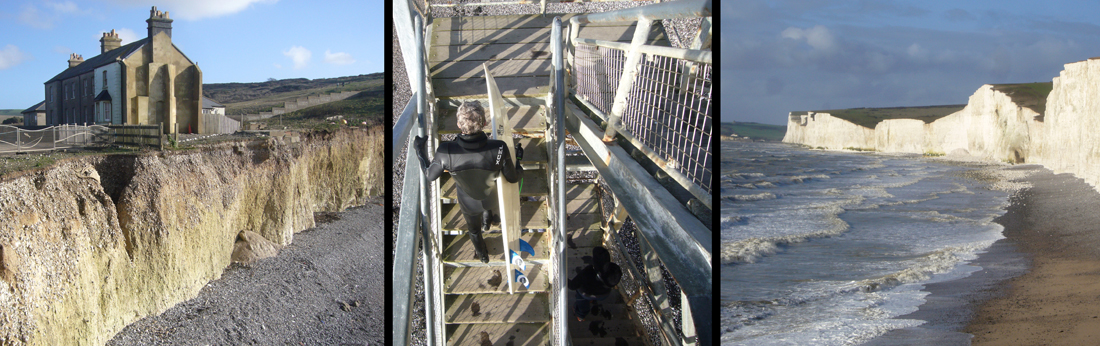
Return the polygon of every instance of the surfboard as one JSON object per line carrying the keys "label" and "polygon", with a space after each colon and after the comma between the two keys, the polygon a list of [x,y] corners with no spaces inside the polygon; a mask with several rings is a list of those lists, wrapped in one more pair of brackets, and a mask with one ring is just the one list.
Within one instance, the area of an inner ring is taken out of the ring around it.
{"label": "surfboard", "polygon": [[[513,273],[512,254],[517,252],[512,249],[517,249],[520,229],[520,218],[519,187],[517,183],[510,183],[501,175],[496,178],[498,198],[498,203],[500,210],[502,237],[504,245],[505,262],[507,267],[507,273]],[[503,99],[487,65],[483,63],[488,91],[489,107],[493,139],[501,140],[506,143],[513,163],[518,164],[515,158],[515,150],[511,127],[506,114]],[[514,293],[513,280],[509,280],[509,293]]]}

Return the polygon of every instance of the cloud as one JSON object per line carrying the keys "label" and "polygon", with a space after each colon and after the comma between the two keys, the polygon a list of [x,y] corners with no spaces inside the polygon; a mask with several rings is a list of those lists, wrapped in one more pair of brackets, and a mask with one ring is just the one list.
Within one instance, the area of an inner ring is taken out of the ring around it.
{"label": "cloud", "polygon": [[55,11],[63,13],[77,13],[81,11],[76,4],[71,1],[66,1],[61,3],[47,3],[47,5],[55,10]]}
{"label": "cloud", "polygon": [[49,29],[53,27],[53,22],[57,19],[43,12],[36,7],[30,4],[25,4],[19,15],[19,19],[21,22],[34,28],[43,29]]}
{"label": "cloud", "polygon": [[23,52],[16,46],[10,44],[1,49],[0,50],[0,70],[4,70],[15,66],[25,61],[31,59],[29,55]]}
{"label": "cloud", "polygon": [[311,58],[312,53],[307,49],[303,47],[299,46],[293,46],[288,50],[283,52],[283,54],[291,59],[294,63],[294,69],[300,69],[305,67]]}
{"label": "cloud", "polygon": [[330,64],[341,65],[346,65],[350,64],[355,63],[354,58],[349,54],[344,52],[332,53],[327,49],[325,52],[325,62]]}
{"label": "cloud", "polygon": [[248,8],[254,4],[274,4],[279,0],[112,0],[113,2],[124,5],[144,6],[146,7],[157,6],[158,10],[169,12],[169,17],[187,20],[198,20],[208,18],[214,18],[240,12]]}
{"label": "cloud", "polygon": [[832,33],[824,26],[819,25],[808,29],[802,29],[794,27],[790,27],[784,30],[781,34],[782,37],[801,41],[805,40],[807,44],[816,49],[826,51],[831,50],[835,45],[836,41]]}

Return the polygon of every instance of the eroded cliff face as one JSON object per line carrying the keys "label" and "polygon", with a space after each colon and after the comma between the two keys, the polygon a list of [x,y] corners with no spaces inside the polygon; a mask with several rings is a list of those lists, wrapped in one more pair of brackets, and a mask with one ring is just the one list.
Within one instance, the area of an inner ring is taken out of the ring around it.
{"label": "eroded cliff face", "polygon": [[1042,131],[1044,124],[1035,118],[1038,114],[1029,108],[1017,105],[1004,93],[994,90],[991,85],[984,85],[971,96],[966,108],[929,123],[912,119],[892,119],[879,122],[873,130],[821,113],[815,113],[816,120],[812,117],[801,122],[795,120],[795,116],[790,117],[787,134],[783,141],[830,149],[862,148],[888,152],[942,154],[963,153],[989,160],[1013,162],[1034,162],[1033,141],[1037,138],[1044,138]]}
{"label": "eroded cliff face", "polygon": [[275,140],[219,144],[194,151],[126,156],[85,157],[62,162],[50,168],[0,182],[0,246],[0,344],[60,345],[65,344],[103,344],[128,324],[144,316],[156,314],[195,295],[228,266],[236,237],[242,231],[252,231],[283,247],[293,241],[294,233],[314,226],[313,211],[336,211],[365,203],[367,197],[383,194],[383,131],[379,128],[370,130],[348,130],[329,134],[311,133],[298,144]]}
{"label": "eroded cliff face", "polygon": [[1053,89],[1047,100],[1047,114],[1044,119],[1045,127],[1044,136],[1050,140],[1038,142],[1035,146],[1041,157],[1041,163],[1056,173],[1071,173],[1095,187],[1100,187],[1100,60],[1094,59],[1065,65],[1064,69],[1059,76],[1053,79]]}

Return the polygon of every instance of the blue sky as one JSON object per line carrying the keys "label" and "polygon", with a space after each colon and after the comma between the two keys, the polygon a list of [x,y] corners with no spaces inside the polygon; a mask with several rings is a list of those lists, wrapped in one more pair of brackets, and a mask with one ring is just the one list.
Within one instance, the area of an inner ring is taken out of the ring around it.
{"label": "blue sky", "polygon": [[119,32],[124,44],[145,37],[151,7],[168,12],[173,21],[173,43],[203,70],[204,83],[265,81],[269,78],[325,78],[372,73],[384,71],[384,3],[379,0],[339,0],[335,1],[271,0],[5,0],[0,3],[0,91],[0,109],[29,107],[43,100],[43,83],[65,69],[70,52],[80,54],[87,59],[99,54],[101,33],[114,29]]}
{"label": "blue sky", "polygon": [[749,121],[785,125],[787,112],[862,107],[886,107],[965,104],[969,96],[983,84],[1034,82],[1048,82],[1060,72],[1065,64],[1100,56],[1100,3],[1091,1],[1001,1],[792,0],[735,0],[721,5],[721,121]]}

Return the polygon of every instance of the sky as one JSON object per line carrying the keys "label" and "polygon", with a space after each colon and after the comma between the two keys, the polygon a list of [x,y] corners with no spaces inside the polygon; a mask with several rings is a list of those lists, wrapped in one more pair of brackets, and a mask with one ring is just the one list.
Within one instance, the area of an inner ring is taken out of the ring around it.
{"label": "sky", "polygon": [[963,104],[983,84],[1050,82],[1068,64],[1100,55],[1100,1],[952,1],[935,0],[913,1],[879,0],[735,0],[722,3],[720,20],[721,122],[742,121],[785,125],[788,112],[866,107],[894,107]]}
{"label": "sky", "polygon": [[80,54],[86,60],[100,54],[100,35],[113,29],[119,33],[124,45],[147,36],[147,20],[152,6],[168,13],[173,22],[172,40],[175,45],[203,70],[203,83],[261,82],[271,78],[326,78],[384,72],[384,3],[380,0],[14,0],[2,0],[0,4],[0,86],[0,109],[24,109],[44,100],[44,83],[67,68],[70,53]]}

